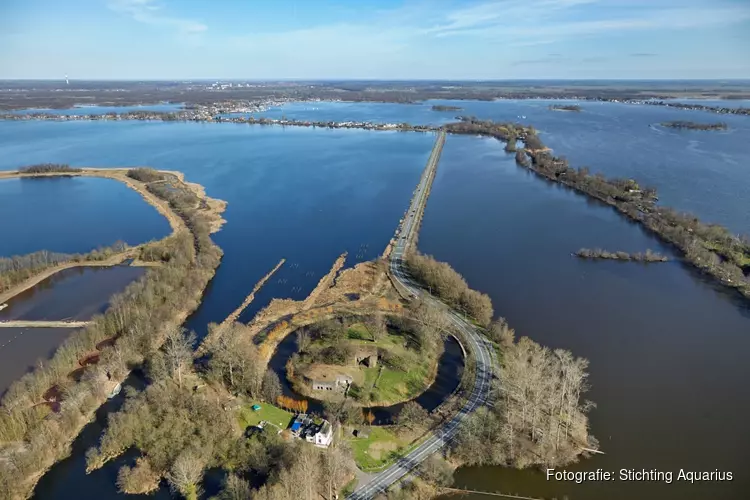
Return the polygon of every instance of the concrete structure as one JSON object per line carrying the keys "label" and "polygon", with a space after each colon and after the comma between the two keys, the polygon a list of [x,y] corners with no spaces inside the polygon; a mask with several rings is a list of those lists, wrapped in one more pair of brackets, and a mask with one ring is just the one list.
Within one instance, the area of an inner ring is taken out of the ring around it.
{"label": "concrete structure", "polygon": [[322,375],[318,375],[313,379],[311,379],[311,386],[313,390],[320,391],[329,391],[344,392],[351,385],[353,378],[344,374],[329,375],[323,374]]}

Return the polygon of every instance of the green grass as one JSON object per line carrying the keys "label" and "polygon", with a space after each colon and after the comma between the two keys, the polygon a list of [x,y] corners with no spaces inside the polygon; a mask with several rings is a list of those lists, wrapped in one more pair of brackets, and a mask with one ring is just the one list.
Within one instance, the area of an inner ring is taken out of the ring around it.
{"label": "green grass", "polygon": [[[262,421],[267,421],[276,425],[285,430],[289,425],[293,417],[293,414],[270,404],[258,402],[251,402],[239,408],[238,419],[243,429],[249,426],[253,426],[257,425]],[[255,411],[252,408],[252,404],[257,404],[261,406],[261,410]]]}
{"label": "green grass", "polygon": [[[377,379],[380,368],[364,368],[365,378],[363,391],[372,393],[373,401],[384,402],[388,402],[399,401],[413,397],[423,392],[426,388],[425,379],[426,381],[428,365],[425,363],[415,365],[407,372],[384,367],[379,379]],[[374,385],[376,378],[378,381],[376,388]]]}
{"label": "green grass", "polygon": [[349,339],[372,340],[372,335],[364,324],[360,323],[355,323],[350,326],[347,330],[347,335]]}
{"label": "green grass", "polygon": [[[387,429],[380,427],[372,427],[369,438],[354,438],[350,439],[350,444],[358,467],[363,470],[376,469],[384,466],[392,462],[402,454],[407,443],[403,442]],[[394,448],[389,451],[384,451],[386,448]],[[381,451],[378,449],[384,447]]]}

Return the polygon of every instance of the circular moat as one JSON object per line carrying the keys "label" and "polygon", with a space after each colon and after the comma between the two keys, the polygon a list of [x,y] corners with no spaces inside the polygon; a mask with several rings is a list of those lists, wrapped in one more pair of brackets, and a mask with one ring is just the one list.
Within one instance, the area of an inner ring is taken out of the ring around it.
{"label": "circular moat", "polygon": [[[460,384],[464,368],[464,359],[461,347],[455,338],[449,336],[442,339],[443,347],[442,351],[437,360],[437,364],[434,378],[425,390],[410,400],[418,404],[428,412],[434,411],[454,393]],[[298,399],[302,398],[308,400],[308,412],[324,414],[324,400],[315,397],[315,391],[310,395],[296,391],[288,377],[287,364],[291,357],[299,352],[298,332],[292,332],[280,342],[269,362],[268,369],[275,373],[279,378],[283,395]],[[407,401],[403,401],[398,403],[385,406],[370,406],[366,408],[374,417],[373,425],[389,425],[395,423],[396,418]]]}

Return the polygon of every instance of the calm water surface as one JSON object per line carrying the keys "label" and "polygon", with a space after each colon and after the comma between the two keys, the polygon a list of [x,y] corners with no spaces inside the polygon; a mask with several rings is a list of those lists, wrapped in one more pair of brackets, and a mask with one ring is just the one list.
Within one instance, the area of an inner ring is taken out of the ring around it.
{"label": "calm water surface", "polygon": [[452,264],[473,287],[491,295],[496,313],[506,317],[519,335],[526,335],[551,348],[564,348],[590,360],[590,399],[599,405],[591,414],[592,431],[607,455],[587,460],[573,468],[579,470],[657,469],[677,473],[680,468],[695,471],[731,470],[736,478],[733,482],[692,485],[684,482],[671,484],[610,482],[579,485],[547,482],[541,473],[490,467],[460,469],[456,475],[457,486],[546,498],[567,496],[573,499],[746,499],[750,490],[750,431],[746,425],[750,396],[746,388],[750,375],[746,354],[750,348],[750,310],[733,295],[725,293],[679,263],[645,265],[625,263],[580,261],[569,254],[581,247],[601,247],[613,250],[642,251],[649,248],[672,256],[671,250],[611,210],[558,186],[542,181],[514,164],[513,158],[502,151],[502,144],[492,139],[449,137],[426,211],[419,243],[420,249]]}
{"label": "calm water surface", "polygon": [[[584,245],[631,251],[671,251],[611,211],[519,169],[497,141],[451,136],[442,160],[420,238],[421,249],[453,264],[474,287],[491,294],[497,313],[507,317],[516,330],[552,347],[563,347],[591,360],[591,398],[600,405],[591,415],[592,430],[608,455],[580,463],[579,468],[649,468],[735,471],[735,482],[704,485],[621,483],[576,486],[547,483],[539,473],[492,468],[462,469],[457,475],[457,485],[543,496],[568,495],[572,498],[747,498],[750,435],[744,423],[750,404],[745,387],[750,368],[743,357],[750,347],[750,315],[746,308],[678,263],[651,265],[580,262],[569,254]],[[203,304],[188,324],[201,332],[208,321],[220,321],[240,303],[256,281],[283,256],[289,262],[267,285],[241,319],[245,322],[272,297],[302,298],[343,250],[367,260],[382,251],[407,203],[434,141],[432,135],[206,124],[0,122],[0,168],[11,169],[25,164],[48,161],[101,166],[144,165],[185,171],[189,180],[205,185],[209,195],[228,200],[227,225],[213,237],[226,254]],[[660,189],[662,202],[750,234],[749,153],[743,138],[750,127],[748,118],[610,103],[582,103],[583,113],[552,112],[545,101],[502,101],[494,102],[460,102],[465,114],[534,124],[557,153],[567,155],[575,166],[587,165],[608,175],[631,176]],[[86,430],[70,458],[53,469],[37,487],[37,498],[110,498],[115,492],[116,465],[85,477],[83,452],[98,439],[100,429]],[[455,113],[431,112],[428,105],[353,105],[340,116],[317,118],[421,123],[450,121]],[[655,125],[669,119],[728,122],[728,133],[672,132]],[[282,112],[294,119],[287,105]]]}
{"label": "calm water surface", "polygon": [[183,108],[183,104],[171,103],[162,103],[160,104],[125,106],[93,106],[83,105],[70,108],[61,109],[43,108],[31,108],[9,111],[13,114],[31,114],[38,113],[55,114],[63,116],[70,115],[101,115],[111,113],[122,113],[142,111],[167,112],[175,112],[179,111]]}
{"label": "calm water surface", "polygon": [[[342,252],[349,252],[349,265],[380,255],[391,236],[423,168],[434,140],[434,135],[350,130],[316,130],[300,128],[256,127],[228,124],[117,122],[72,122],[58,123],[34,121],[18,123],[0,123],[0,169],[11,169],[23,164],[50,161],[99,166],[148,165],[155,168],[185,171],[188,180],[205,185],[208,194],[227,201],[226,224],[213,238],[224,251],[223,261],[201,307],[188,326],[202,332],[209,321],[220,321],[238,306],[256,282],[284,256],[288,263],[269,281],[240,319],[246,322],[273,297],[304,298]],[[140,220],[133,217],[131,226],[138,226]]]}
{"label": "calm water surface", "polygon": [[69,336],[73,329],[67,328],[0,328],[0,398],[11,384],[11,383],[20,378],[26,373],[33,369],[38,359],[46,359],[50,357],[58,346]]}
{"label": "calm water surface", "polygon": [[[692,212],[707,221],[724,224],[734,231],[750,234],[750,147],[747,139],[750,135],[750,117],[716,114],[707,112],[682,110],[660,106],[622,104],[618,103],[539,99],[535,100],[461,101],[439,100],[410,105],[375,103],[296,103],[267,110],[264,115],[275,118],[285,117],[306,120],[355,120],[379,122],[408,122],[414,124],[441,124],[452,121],[456,115],[468,115],[480,118],[529,124],[538,129],[543,141],[559,155],[566,156],[574,167],[586,166],[610,176],[631,177],[645,185],[657,187],[662,203],[680,210]],[[731,127],[726,131],[700,131],[665,129],[659,123],[674,120],[686,120],[704,123],[725,122]],[[581,113],[553,111],[548,108],[554,103],[578,104],[584,109]],[[436,112],[430,109],[435,103],[461,106],[462,111]]]}
{"label": "calm water surface", "polygon": [[[350,252],[349,265],[376,257],[386,246],[418,180],[435,138],[429,134],[384,133],[361,131],[290,129],[183,123],[171,124],[132,122],[25,122],[0,125],[0,168],[14,169],[19,165],[43,161],[61,161],[77,165],[117,166],[140,165],[185,171],[188,179],[206,186],[207,194],[228,201],[227,224],[213,238],[224,251],[223,261],[197,313],[187,322],[189,327],[203,333],[209,321],[221,321],[240,304],[256,282],[283,256],[288,262],[263,289],[240,319],[246,322],[273,297],[304,298],[342,252]],[[120,461],[86,477],[83,453],[97,442],[100,432],[87,430],[74,447],[73,456],[54,467],[36,489],[37,498],[107,498],[116,494],[114,481]]]}
{"label": "calm water surface", "polygon": [[[102,246],[107,246],[119,241],[134,245],[161,238],[170,233],[170,227],[165,218],[153,207],[145,202],[139,194],[116,180],[84,177],[42,177],[38,178],[21,178],[0,180],[0,221],[0,234],[14,236],[0,239],[0,256],[21,255],[40,250],[67,253],[85,253]],[[18,147],[17,160],[13,167],[5,163],[4,168],[12,168],[36,162],[24,160],[22,143],[12,144],[12,139],[1,132],[0,149],[9,154]],[[34,149],[33,144],[29,142],[25,147]]]}
{"label": "calm water surface", "polygon": [[63,270],[7,301],[8,307],[0,311],[0,321],[17,320],[71,320],[82,321],[90,319],[93,315],[103,313],[108,306],[110,297],[123,289],[130,283],[144,274],[145,268],[125,266],[114,266],[105,268],[91,267],[79,267]]}

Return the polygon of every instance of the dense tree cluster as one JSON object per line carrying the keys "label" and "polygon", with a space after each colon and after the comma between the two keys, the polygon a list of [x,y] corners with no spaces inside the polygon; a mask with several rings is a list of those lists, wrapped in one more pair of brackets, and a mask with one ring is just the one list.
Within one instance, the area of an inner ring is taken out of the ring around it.
{"label": "dense tree cluster", "polygon": [[71,262],[100,261],[105,260],[126,249],[127,245],[121,241],[110,246],[96,249],[86,254],[67,254],[51,252],[44,250],[20,256],[0,257],[0,293],[8,290],[31,277],[60,264]]}
{"label": "dense tree cluster", "polygon": [[559,349],[553,351],[524,337],[515,343],[508,330],[499,325],[503,333],[501,372],[497,386],[494,406],[481,408],[465,420],[451,449],[452,456],[464,464],[494,464],[524,467],[531,465],[555,466],[573,462],[584,447],[594,446],[593,439],[588,434],[587,413],[593,404],[581,399],[587,388],[587,360],[573,357],[570,352]]}
{"label": "dense tree cluster", "polygon": [[58,173],[78,173],[82,171],[82,169],[72,167],[66,164],[58,164],[47,163],[43,164],[38,164],[24,167],[19,169],[18,171],[25,174],[35,174]]}
{"label": "dense tree cluster", "polygon": [[611,252],[597,248],[593,249],[581,248],[574,255],[584,259],[603,259],[627,261],[646,262],[667,262],[670,258],[648,249],[644,252],[629,253],[622,251]]}
{"label": "dense tree cluster", "polygon": [[550,110],[559,111],[563,111],[578,112],[582,111],[582,110],[581,106],[577,105],[561,105],[557,104],[559,105],[550,105],[549,108]]}
{"label": "dense tree cluster", "polygon": [[728,127],[726,123],[715,123],[707,124],[688,121],[669,121],[667,122],[662,122],[661,125],[665,127],[672,128],[680,129],[699,130],[726,130]]}
{"label": "dense tree cluster", "polygon": [[164,174],[152,168],[144,167],[140,167],[138,168],[128,169],[127,176],[141,182],[148,183],[157,181],[164,180]]}
{"label": "dense tree cluster", "polygon": [[452,307],[467,314],[483,325],[488,325],[492,319],[493,311],[491,301],[487,295],[470,288],[463,277],[446,263],[437,261],[432,257],[414,252],[408,256],[406,263],[409,270],[414,278],[447,304]]}
{"label": "dense tree cluster", "polygon": [[[0,443],[4,449],[0,466],[0,499],[25,496],[33,478],[42,470],[66,454],[69,443],[97,407],[104,401],[115,380],[122,380],[130,370],[152,356],[162,343],[177,319],[181,321],[199,305],[204,290],[220,261],[222,251],[209,239],[210,228],[199,204],[179,206],[179,212],[193,232],[179,232],[163,241],[162,248],[169,256],[164,265],[152,268],[141,278],[113,297],[105,314],[92,319],[91,324],[74,334],[61,345],[50,360],[39,363],[36,369],[13,384],[3,398],[0,408]],[[50,405],[42,404],[44,395],[51,388],[61,395],[57,412],[50,412]],[[87,359],[94,359],[96,363],[82,363]]]}
{"label": "dense tree cluster", "polygon": [[641,186],[633,179],[608,179],[601,174],[591,174],[587,168],[572,169],[564,158],[554,156],[544,145],[532,128],[523,129],[518,135],[513,135],[507,125],[468,117],[460,123],[446,126],[450,132],[480,135],[489,135],[502,140],[524,140],[524,151],[516,154],[517,163],[552,181],[561,183],[586,195],[610,205],[628,217],[642,225],[682,251],[687,260],[722,283],[735,289],[750,299],[750,239],[732,234],[723,226],[702,223],[694,216],[677,212],[670,208],[658,206],[656,189]]}

